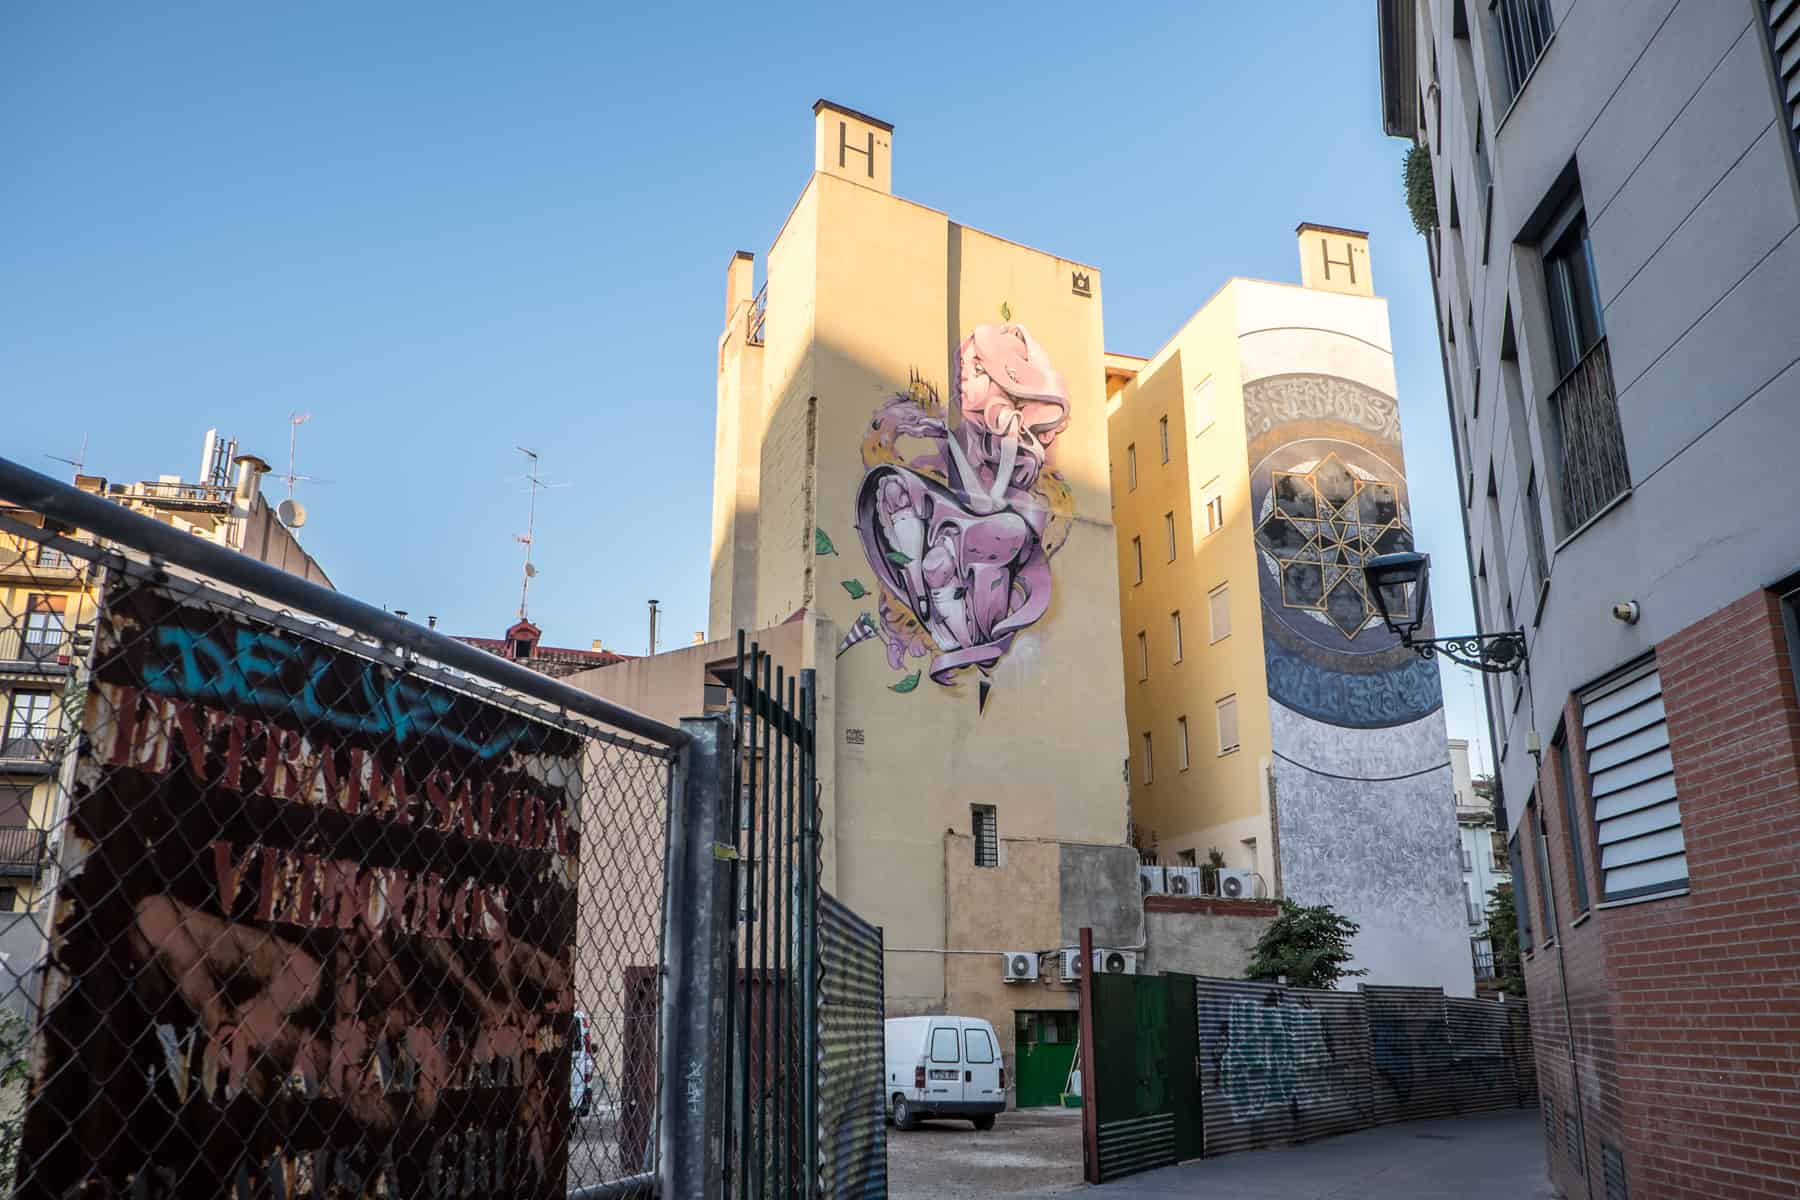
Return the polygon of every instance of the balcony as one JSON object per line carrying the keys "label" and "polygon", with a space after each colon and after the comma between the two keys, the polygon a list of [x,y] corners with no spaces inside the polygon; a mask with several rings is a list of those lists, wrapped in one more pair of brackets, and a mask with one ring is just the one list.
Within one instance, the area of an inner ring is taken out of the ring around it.
{"label": "balcony", "polygon": [[18,628],[0,625],[0,670],[18,671],[22,663],[24,671],[55,673],[65,672],[70,668],[72,660],[71,640],[66,631],[22,631]]}
{"label": "balcony", "polygon": [[0,739],[0,768],[10,772],[46,772],[50,769],[52,745],[47,738],[35,736],[7,736]]}
{"label": "balcony", "polygon": [[1630,478],[1614,387],[1607,338],[1600,338],[1552,394],[1552,408],[1557,424],[1565,531],[1573,533],[1630,488]]}
{"label": "balcony", "polygon": [[22,875],[29,876],[35,874],[43,859],[47,838],[45,831],[26,827],[0,827],[0,875],[10,878]]}

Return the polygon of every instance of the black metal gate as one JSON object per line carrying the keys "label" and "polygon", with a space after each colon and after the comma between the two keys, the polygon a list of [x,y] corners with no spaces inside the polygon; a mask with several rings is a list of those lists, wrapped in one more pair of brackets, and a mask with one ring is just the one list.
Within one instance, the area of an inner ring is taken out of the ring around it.
{"label": "black metal gate", "polygon": [[724,1129],[720,1195],[725,1197],[804,1196],[816,1194],[808,1178],[816,1178],[819,853],[815,758],[813,672],[788,675],[740,631],[733,685],[732,844],[717,851],[730,860],[735,923],[727,942],[729,986],[725,1000]]}

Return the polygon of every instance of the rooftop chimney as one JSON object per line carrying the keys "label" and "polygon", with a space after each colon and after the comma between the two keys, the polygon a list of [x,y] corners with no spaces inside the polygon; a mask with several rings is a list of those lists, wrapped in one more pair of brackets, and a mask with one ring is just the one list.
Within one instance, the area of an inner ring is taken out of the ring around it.
{"label": "rooftop chimney", "polygon": [[1305,222],[1297,227],[1302,273],[1302,284],[1305,288],[1363,296],[1374,296],[1368,253],[1368,235],[1365,231]]}
{"label": "rooftop chimney", "polygon": [[234,505],[245,512],[252,506],[259,489],[261,479],[270,469],[269,464],[254,455],[244,454],[236,457],[233,461],[237,468],[236,482],[234,492]]}
{"label": "rooftop chimney", "polygon": [[693,636],[693,645],[704,645],[706,640],[704,631],[696,631]]}
{"label": "rooftop chimney", "polygon": [[841,177],[885,193],[891,193],[891,138],[894,127],[885,121],[820,98],[815,104],[815,171]]}
{"label": "rooftop chimney", "polygon": [[591,649],[596,652],[604,650],[602,639],[596,638],[591,641]]}

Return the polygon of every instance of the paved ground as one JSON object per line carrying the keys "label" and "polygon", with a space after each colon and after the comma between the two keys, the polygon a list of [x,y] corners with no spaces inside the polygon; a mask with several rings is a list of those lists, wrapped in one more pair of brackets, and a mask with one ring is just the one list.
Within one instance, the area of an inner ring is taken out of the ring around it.
{"label": "paved ground", "polygon": [[907,1134],[889,1129],[890,1196],[897,1200],[1010,1195],[1022,1200],[1079,1193],[1097,1200],[1162,1200],[1169,1197],[1231,1197],[1236,1200],[1533,1200],[1554,1196],[1546,1180],[1541,1125],[1536,1110],[1386,1126],[1299,1146],[1201,1160],[1092,1188],[1080,1186],[1080,1128],[1078,1111],[1029,1110],[1002,1114],[993,1133],[975,1134],[966,1123],[945,1122]]}
{"label": "paved ground", "polygon": [[1080,1110],[1060,1109],[1027,1109],[999,1114],[992,1132],[975,1132],[967,1121],[924,1122],[912,1133],[888,1127],[889,1200],[945,1200],[1035,1192],[1078,1183],[1082,1172]]}

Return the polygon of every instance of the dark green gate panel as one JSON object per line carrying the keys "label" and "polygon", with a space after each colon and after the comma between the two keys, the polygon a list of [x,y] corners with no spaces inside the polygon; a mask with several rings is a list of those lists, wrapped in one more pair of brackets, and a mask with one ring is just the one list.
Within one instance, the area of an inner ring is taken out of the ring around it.
{"label": "dark green gate panel", "polygon": [[1105,1180],[1164,1166],[1201,1153],[1200,1120],[1195,1064],[1193,978],[1185,976],[1097,975],[1093,980],[1096,1081],[1086,1090],[1096,1107],[1101,1179]]}
{"label": "dark green gate panel", "polygon": [[1079,1011],[1022,1011],[1015,1013],[1015,1066],[1016,1104],[1018,1108],[1059,1106],[1075,1059],[1079,1024]]}

